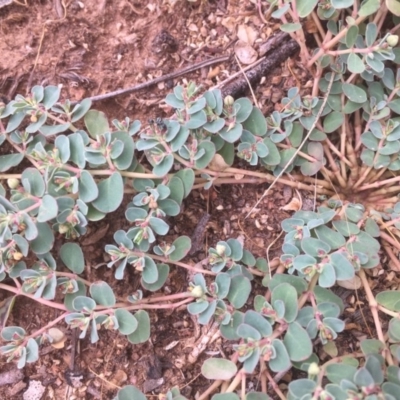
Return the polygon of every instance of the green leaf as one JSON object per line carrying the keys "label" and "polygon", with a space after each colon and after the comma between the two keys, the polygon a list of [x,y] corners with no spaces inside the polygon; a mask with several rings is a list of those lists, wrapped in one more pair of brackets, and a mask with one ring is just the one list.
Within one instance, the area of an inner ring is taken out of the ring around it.
{"label": "green leaf", "polygon": [[241,124],[236,123],[232,128],[228,129],[228,127],[224,127],[219,133],[220,137],[222,137],[225,141],[229,143],[233,143],[237,141],[241,136],[243,131],[243,128]]}
{"label": "green leaf", "polygon": [[207,123],[207,118],[206,113],[202,110],[200,111],[195,113],[191,115],[189,120],[186,122],[185,127],[189,129],[197,129],[199,128],[206,123]]}
{"label": "green leaf", "polygon": [[302,27],[300,23],[298,22],[296,23],[287,23],[281,24],[280,29],[284,32],[290,33],[293,32],[300,30]]}
{"label": "green leaf", "polygon": [[244,306],[245,302],[246,303],[251,291],[251,284],[248,278],[241,275],[237,275],[232,278],[230,288],[227,298],[231,302],[232,306],[238,309]]}
{"label": "green leaf", "polygon": [[97,210],[103,213],[107,213],[115,211],[120,205],[123,199],[124,189],[124,185],[123,180],[119,172],[114,172],[110,177],[102,181],[98,186],[99,194],[96,200],[92,204]]}
{"label": "green leaf", "polygon": [[96,209],[90,204],[88,206],[88,211],[86,215],[86,218],[90,221],[98,221],[104,218],[106,214],[102,213]]}
{"label": "green leaf", "polygon": [[149,284],[153,284],[156,283],[159,277],[158,274],[158,269],[156,264],[153,259],[145,255],[144,260],[145,264],[142,273],[142,280]]}
{"label": "green leaf", "polygon": [[354,0],[332,0],[331,3],[332,7],[336,9],[341,9],[350,7],[354,4]]}
{"label": "green leaf", "polygon": [[298,379],[289,383],[289,398],[298,399],[311,399],[315,388],[316,388],[317,384],[313,380],[309,379]]}
{"label": "green leaf", "polygon": [[222,358],[209,358],[205,360],[201,368],[201,372],[206,379],[217,380],[228,380],[232,378],[236,375],[237,371],[237,367],[235,363],[229,360]]}
{"label": "green leaf", "polygon": [[194,315],[198,315],[205,311],[206,311],[209,306],[209,305],[208,301],[204,300],[198,300],[198,301],[188,304],[187,309],[190,314]]}
{"label": "green leaf", "polygon": [[308,285],[306,281],[302,278],[297,276],[285,274],[276,274],[278,273],[274,274],[272,279],[269,283],[269,287],[272,292],[277,286],[282,284],[283,283],[287,283],[289,284],[296,289],[298,295],[300,295],[305,291],[306,291]]}
{"label": "green leaf", "polygon": [[300,326],[300,324],[296,322],[289,323],[289,325],[285,336],[283,342],[288,352],[289,356],[292,361],[303,361],[307,359],[311,355],[313,350],[311,341],[309,336],[306,330]]}
{"label": "green leaf", "polygon": [[35,339],[31,338],[30,338],[27,343],[26,348],[27,351],[26,356],[26,362],[30,363],[35,362],[38,360],[39,356],[39,348],[38,344]]}
{"label": "green leaf", "polygon": [[82,201],[86,203],[90,202],[94,200],[98,197],[99,193],[99,191],[95,181],[94,180],[92,176],[88,171],[84,170],[83,170],[79,179],[78,178],[79,186],[79,197]]}
{"label": "green leaf", "polygon": [[185,191],[183,182],[180,178],[175,175],[170,179],[170,180],[167,185],[170,189],[171,192],[169,198],[173,199],[174,200],[179,204],[181,204],[185,194]]}
{"label": "green leaf", "polygon": [[328,244],[321,240],[311,237],[310,238],[306,238],[302,239],[301,243],[301,247],[304,252],[309,255],[315,257],[319,256],[320,257],[324,254],[330,253],[331,249],[331,248]]}
{"label": "green leaf", "polygon": [[380,4],[380,0],[368,0],[364,2],[363,2],[359,10],[358,15],[364,17],[374,14],[377,10],[378,11],[381,5]]}
{"label": "green leaf", "polygon": [[84,121],[85,125],[91,137],[95,139],[100,135],[110,131],[108,120],[106,116],[102,111],[94,110],[90,110],[85,114]]}
{"label": "green leaf", "polygon": [[368,47],[372,46],[376,40],[378,35],[378,28],[376,24],[374,23],[368,23],[366,28],[365,37],[366,43]]}
{"label": "green leaf", "polygon": [[230,320],[229,324],[223,325],[220,326],[220,330],[222,335],[225,339],[231,340],[235,340],[239,339],[239,337],[236,332],[238,327],[241,323],[243,323],[244,318],[244,314],[243,313],[238,311],[234,311],[232,317],[231,322]]}
{"label": "green leaf", "polygon": [[60,258],[64,263],[71,271],[75,273],[80,274],[84,271],[85,263],[83,253],[81,248],[78,244],[74,243],[64,243],[60,250]]}
{"label": "green leaf", "polygon": [[58,206],[57,202],[52,196],[48,195],[44,195],[41,204],[39,208],[39,212],[37,217],[37,221],[40,222],[45,222],[50,220],[56,217],[58,212]]}
{"label": "green leaf", "polygon": [[21,182],[27,192],[33,195],[33,196],[42,197],[45,192],[45,184],[41,173],[37,169],[33,168],[28,168],[23,171],[21,178]]}
{"label": "green leaf", "polygon": [[398,291],[382,291],[376,295],[376,300],[379,304],[388,309],[392,311],[396,311],[396,312],[400,311],[400,292]]}
{"label": "green leaf", "polygon": [[32,251],[37,254],[44,254],[48,252],[53,248],[54,242],[54,235],[52,230],[47,223],[43,223],[37,222],[36,226],[38,233],[37,238],[30,242],[30,246]]}
{"label": "green leaf", "polygon": [[351,84],[347,83],[343,83],[342,86],[343,91],[347,98],[352,101],[356,103],[363,103],[367,101],[367,94],[364,89],[358,86]]}
{"label": "green leaf", "polygon": [[371,354],[380,354],[385,349],[385,345],[380,340],[376,339],[365,339],[361,341],[360,345],[361,349],[365,356],[367,356]]}
{"label": "green leaf", "polygon": [[313,229],[316,233],[318,238],[328,244],[331,248],[333,250],[337,249],[342,246],[345,245],[346,241],[342,234],[331,229],[324,225],[323,225]]}
{"label": "green leaf", "polygon": [[250,392],[246,394],[245,400],[270,400],[270,398],[267,394],[260,392]]}
{"label": "green leaf", "polygon": [[[267,337],[271,335],[272,333],[272,327],[270,323],[259,313],[255,311],[251,310],[248,310],[245,314],[244,320],[242,325],[247,325],[252,327],[258,331],[261,335],[263,337]],[[239,331],[236,332],[239,334],[240,337]]]}
{"label": "green leaf", "polygon": [[333,266],[335,270],[336,279],[339,280],[347,280],[352,279],[355,275],[355,271],[353,266],[348,259],[348,258],[339,252],[334,252],[336,253],[331,254],[330,259]]}
{"label": "green leaf", "polygon": [[203,325],[207,325],[210,321],[211,319],[214,315],[216,308],[217,304],[217,300],[212,300],[214,301],[211,301],[206,309],[198,315],[198,320],[199,324]]}
{"label": "green leaf", "polygon": [[15,337],[24,338],[26,334],[26,332],[22,327],[16,326],[8,326],[10,327],[5,327],[1,332],[1,337],[6,341],[12,341],[15,335]]}
{"label": "green leaf", "polygon": [[221,394],[216,394],[210,399],[213,400],[240,400],[239,396],[235,393],[223,393]]}
{"label": "green leaf", "polygon": [[121,154],[117,158],[113,160],[114,165],[120,170],[125,170],[131,166],[133,160],[135,147],[132,137],[126,132],[119,131],[112,133],[112,137],[122,142],[123,144],[123,150]]}
{"label": "green leaf", "polygon": [[281,340],[277,339],[273,340],[272,345],[274,349],[276,354],[275,358],[272,358],[269,362],[269,366],[273,372],[279,372],[284,371],[291,367],[291,363],[290,358],[285,346]]}
{"label": "green leaf", "polygon": [[392,13],[396,16],[400,16],[400,2],[397,0],[386,0],[386,6],[391,13]]}
{"label": "green leaf", "polygon": [[356,74],[360,74],[366,70],[365,65],[360,57],[355,53],[350,53],[347,62],[348,70],[352,73]]}
{"label": "green leaf", "polygon": [[73,308],[73,303],[76,297],[81,296],[85,296],[86,292],[86,287],[84,283],[78,280],[77,282],[78,290],[77,292],[71,293],[67,293],[65,296],[64,300],[64,304],[68,311],[72,312],[75,311],[74,306]]}
{"label": "green leaf", "polygon": [[15,114],[11,115],[10,119],[9,119],[7,127],[5,133],[9,133],[15,130],[21,123],[25,116],[25,113],[23,112],[16,112]]}
{"label": "green leaf", "polygon": [[240,106],[239,110],[236,114],[236,122],[239,123],[244,122],[250,115],[252,111],[253,107],[252,103],[251,102],[248,98],[240,98],[235,101],[234,105],[235,109],[238,105]]}
{"label": "green leaf", "polygon": [[1,155],[0,158],[0,172],[4,172],[15,166],[19,165],[22,160],[23,160],[24,156],[23,154],[19,153],[14,153],[16,154],[11,154]]}
{"label": "green leaf", "polygon": [[43,98],[42,103],[45,107],[47,111],[48,110],[55,105],[55,104],[58,100],[61,92],[60,87],[52,85],[51,85],[44,88],[44,94]]}
{"label": "green leaf", "polygon": [[174,161],[174,158],[172,154],[167,154],[161,162],[153,167],[153,173],[158,176],[161,177],[165,176],[171,169],[173,165]]}
{"label": "green leaf", "polygon": [[300,18],[304,18],[311,14],[318,2],[318,0],[297,0],[296,3],[297,12]]}
{"label": "green leaf", "polygon": [[136,330],[138,326],[138,322],[134,316],[133,317],[132,313],[125,309],[116,309],[114,313],[115,317],[117,318],[118,324],[118,329],[121,334],[126,335],[130,335]]}
{"label": "green leaf", "polygon": [[389,333],[389,337],[392,341],[399,342],[400,340],[400,319],[398,318],[392,318],[389,323],[389,327],[388,331]]}
{"label": "green leaf", "polygon": [[331,302],[339,306],[341,313],[344,309],[344,305],[342,299],[330,290],[319,286],[315,286],[314,291],[315,297],[316,295],[317,304],[323,303],[326,302]]}
{"label": "green leaf", "polygon": [[73,306],[75,311],[79,311],[90,312],[94,310],[96,306],[96,302],[92,299],[88,297],[84,296],[78,296],[74,299],[73,304]]}
{"label": "green leaf", "polygon": [[116,400],[147,400],[146,396],[138,389],[135,387],[131,385],[127,385],[118,391]]}
{"label": "green leaf", "polygon": [[82,137],[79,133],[74,133],[69,135],[68,134],[68,138],[70,143],[71,161],[73,161],[79,168],[83,169],[85,166],[86,162],[85,157],[85,153],[84,149],[85,149],[84,143]]}
{"label": "green leaf", "polygon": [[216,152],[215,145],[211,142],[204,141],[199,144],[198,149],[204,149],[205,153],[200,158],[195,161],[195,166],[197,169],[201,169],[206,168],[213,158]]}
{"label": "green leaf", "polygon": [[138,328],[134,332],[127,336],[130,343],[135,344],[143,343],[147,341],[150,337],[150,320],[149,316],[147,312],[143,310],[139,310],[134,316],[138,322]]}
{"label": "green leaf", "polygon": [[189,252],[191,247],[191,239],[187,236],[181,236],[176,239],[172,244],[175,248],[173,252],[169,255],[169,259],[172,261],[179,261],[185,257]]}
{"label": "green leaf", "polygon": [[116,302],[115,296],[112,289],[106,282],[102,281],[98,281],[91,284],[89,290],[92,297],[96,302],[97,304],[110,307],[114,306]]}
{"label": "green leaf", "polygon": [[185,107],[185,102],[179,99],[172,93],[171,93],[167,95],[165,99],[165,102],[172,107],[178,109],[184,109]]}
{"label": "green leaf", "polygon": [[253,134],[253,135],[260,136],[264,136],[267,132],[267,125],[266,120],[260,109],[253,107],[252,111],[248,118],[243,123],[243,128],[247,130]]}
{"label": "green leaf", "polygon": [[89,99],[83,99],[82,101],[75,106],[72,112],[71,121],[73,123],[77,121],[83,117],[87,112],[90,108],[93,102]]}
{"label": "green leaf", "polygon": [[195,175],[193,170],[189,168],[186,168],[179,171],[175,174],[175,176],[180,178],[183,184],[184,192],[184,198],[188,196],[190,193],[192,189],[194,183]]}
{"label": "green leaf", "polygon": [[227,243],[231,250],[230,258],[235,261],[239,261],[242,257],[243,255],[243,247],[241,243],[236,239],[233,239],[231,238],[227,240]]}
{"label": "green leaf", "polygon": [[168,278],[169,272],[169,266],[166,264],[156,264],[158,272],[158,276],[157,280],[153,283],[150,283],[146,282],[143,278],[141,281],[141,285],[147,290],[152,291],[154,292],[159,290],[165,283]]}
{"label": "green leaf", "polygon": [[[345,41],[346,39],[346,46],[349,48],[353,47],[356,42],[357,37],[359,30],[358,26],[357,25],[353,25],[351,26],[350,26],[346,34]],[[355,53],[351,53],[349,54],[353,54]]]}
{"label": "green leaf", "polygon": [[150,227],[154,230],[154,232],[160,235],[164,235],[168,233],[169,229],[169,228],[168,224],[161,219],[159,218],[154,217],[150,217],[149,219],[149,223]]}
{"label": "green leaf", "polygon": [[271,299],[271,303],[274,308],[275,301],[282,301],[285,307],[285,312],[283,318],[287,323],[291,323],[296,319],[298,311],[297,302],[297,292],[294,287],[287,283],[282,283],[273,289]]}

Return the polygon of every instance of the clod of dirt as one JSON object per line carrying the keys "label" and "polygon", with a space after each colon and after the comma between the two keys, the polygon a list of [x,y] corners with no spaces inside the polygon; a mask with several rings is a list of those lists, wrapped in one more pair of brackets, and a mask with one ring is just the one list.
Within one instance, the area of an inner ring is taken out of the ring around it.
{"label": "clod of dirt", "polygon": [[153,391],[155,389],[160,386],[164,383],[164,379],[162,378],[158,379],[152,379],[146,380],[143,384],[143,392],[146,393]]}
{"label": "clod of dirt", "polygon": [[237,57],[242,64],[249,65],[253,63],[257,60],[258,56],[257,52],[252,46],[247,43],[243,41],[239,40],[235,45],[234,50]]}
{"label": "clod of dirt", "polygon": [[1,8],[12,3],[13,0],[0,0],[0,8]]}
{"label": "clod of dirt", "polygon": [[152,42],[152,49],[156,54],[163,53],[173,53],[177,51],[179,46],[177,41],[169,32],[165,30],[161,30],[155,37]]}
{"label": "clod of dirt", "polygon": [[0,386],[14,384],[24,378],[24,375],[21,370],[15,369],[16,370],[12,370],[4,372],[0,374]]}
{"label": "clod of dirt", "polygon": [[31,380],[28,387],[27,391],[24,392],[23,396],[23,400],[40,400],[42,397],[46,389],[42,384],[40,381],[35,380]]}

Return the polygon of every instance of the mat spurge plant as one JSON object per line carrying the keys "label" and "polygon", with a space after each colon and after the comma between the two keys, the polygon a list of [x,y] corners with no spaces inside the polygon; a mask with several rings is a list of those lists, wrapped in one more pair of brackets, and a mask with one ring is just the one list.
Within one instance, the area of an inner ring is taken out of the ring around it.
{"label": "mat spurge plant", "polygon": [[[183,306],[203,325],[213,323],[232,350],[230,359],[207,358],[201,366],[203,376],[215,381],[198,399],[213,395],[214,400],[286,398],[291,399],[398,399],[400,391],[400,296],[397,290],[373,292],[368,281],[369,271],[380,266],[384,250],[394,269],[399,270],[400,186],[400,112],[397,31],[394,2],[341,0],[328,2],[294,0],[269,2],[271,16],[282,21],[281,28],[299,42],[301,60],[315,75],[310,93],[291,87],[277,109],[266,116],[246,98],[223,97],[219,89],[202,90],[193,83],[176,87],[164,100],[173,110],[169,119],[150,120],[142,127],[140,121],[108,121],[105,114],[92,108],[90,99],[73,106],[68,100],[60,101],[60,87],[35,86],[28,98],[20,95],[0,108],[1,177],[0,198],[0,290],[11,295],[2,302],[1,317],[3,346],[0,351],[20,367],[39,359],[41,343],[66,340],[54,326],[58,324],[80,329],[80,338],[90,337],[91,344],[101,339],[102,329],[117,330],[133,345],[148,341],[151,330],[149,313],[154,309],[172,309]],[[243,184],[260,182],[277,183],[314,193],[315,205],[313,211],[299,210],[282,222],[283,239],[282,256],[269,262],[253,256],[235,237],[213,244],[205,261],[194,266],[187,260],[192,241],[184,235],[169,242],[170,217],[180,215],[182,203],[194,189],[224,184]],[[85,280],[85,256],[79,244],[89,225],[122,208],[124,198],[126,224],[113,234],[113,242],[104,247],[116,280],[124,280],[127,268],[135,271],[142,288],[122,300],[115,295],[112,282]],[[365,292],[375,327],[352,354],[334,343],[345,333],[344,302],[331,290],[337,285]],[[35,332],[5,324],[19,295],[60,311],[57,317]],[[167,281],[172,267],[190,270],[191,282],[183,293],[157,294]],[[118,392],[117,399],[146,399],[138,389],[129,385]],[[291,367],[299,370],[286,390],[276,383]],[[314,22],[312,33],[318,48],[312,52],[303,19]],[[256,374],[260,382],[257,393],[246,390],[246,382]],[[257,171],[232,166],[238,158],[258,167]],[[178,388],[173,388],[160,399],[184,399]],[[59,251],[54,248],[55,234],[64,240]],[[389,321],[386,333],[383,329],[382,317]],[[263,290],[255,290],[254,282],[261,282]],[[321,349],[331,358],[320,359]]]}

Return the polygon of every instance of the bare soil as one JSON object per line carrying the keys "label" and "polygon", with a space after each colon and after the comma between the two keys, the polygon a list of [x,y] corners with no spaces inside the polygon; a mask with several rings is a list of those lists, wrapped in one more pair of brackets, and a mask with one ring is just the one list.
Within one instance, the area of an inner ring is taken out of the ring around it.
{"label": "bare soil", "polygon": [[[9,100],[17,94],[27,94],[33,85],[63,84],[62,96],[73,101],[131,86],[177,70],[196,62],[228,53],[237,38],[238,25],[250,26],[257,36],[255,47],[279,27],[272,22],[268,25],[261,22],[255,2],[221,0],[190,2],[186,0],[68,0],[27,0],[27,7],[15,3],[0,8],[0,94]],[[14,383],[0,387],[0,398],[19,400],[32,380],[38,380],[45,388],[44,399],[112,399],[118,387],[132,383],[153,398],[177,384],[190,400],[211,384],[200,375],[201,362],[212,354],[228,356],[233,352],[229,344],[218,341],[209,346],[196,363],[191,363],[188,357],[210,327],[201,327],[183,309],[174,312],[162,310],[150,313],[152,322],[151,341],[141,345],[131,345],[122,335],[102,330],[99,343],[92,345],[88,339],[78,341],[76,355],[72,354],[73,333],[60,324],[68,337],[65,348],[57,350],[50,346],[42,348],[40,361],[24,368]],[[236,185],[220,187],[211,191],[195,191],[184,205],[184,213],[170,220],[170,240],[182,234],[191,235],[203,213],[210,213],[210,218],[205,232],[203,249],[191,261],[196,262],[205,256],[208,247],[230,237],[243,237],[246,248],[256,256],[277,257],[281,245],[279,223],[291,213],[282,209],[294,196],[289,188],[276,187],[248,219],[243,219],[267,186]],[[172,82],[163,82],[150,90],[97,102],[96,108],[105,112],[109,118],[139,119],[144,125],[149,118],[171,115],[163,100],[172,87],[183,80],[194,80],[208,88],[239,70],[235,60],[192,73]],[[107,259],[103,246],[113,243],[113,231],[127,228],[123,207],[99,223],[91,224],[88,234],[80,239],[87,264],[85,279],[108,281],[119,297],[126,297],[140,287],[139,277],[127,270],[124,281],[115,281],[113,271],[104,266]],[[254,88],[256,98],[264,113],[277,107],[287,88],[299,85],[306,91],[309,77],[295,58],[273,72],[273,77]],[[31,333],[59,315],[57,311],[40,305],[33,307],[30,301],[18,297],[7,325],[20,325]],[[356,336],[366,333],[367,317],[348,319],[348,335],[340,344],[345,352],[351,351]],[[172,272],[163,291],[173,293],[186,290],[188,282],[182,270],[172,268]],[[0,374],[9,371],[15,374],[16,366],[1,359]],[[312,194],[302,193],[303,201],[313,205]],[[356,301],[353,294],[345,293],[350,305]],[[382,284],[382,276],[375,276],[376,284]],[[77,378],[71,381],[71,365]],[[291,375],[283,378],[283,385],[290,381]],[[257,389],[257,375],[252,383]],[[1,300],[7,295],[0,292]]]}

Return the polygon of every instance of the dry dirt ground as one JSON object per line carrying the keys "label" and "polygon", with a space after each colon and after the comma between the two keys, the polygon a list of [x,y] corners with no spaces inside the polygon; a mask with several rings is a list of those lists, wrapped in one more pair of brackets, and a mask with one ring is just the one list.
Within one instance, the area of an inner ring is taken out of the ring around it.
{"label": "dry dirt ground", "polygon": [[[63,84],[62,97],[74,100],[132,86],[206,59],[228,53],[236,40],[239,26],[251,27],[249,34],[255,35],[255,47],[279,27],[273,23],[265,24],[260,19],[256,1],[226,0],[201,0],[196,3],[185,0],[26,0],[26,6],[14,3],[0,7],[0,94],[9,100],[19,93],[26,94],[34,84]],[[152,328],[151,340],[145,344],[133,346],[122,336],[111,332],[100,331],[100,342],[92,346],[88,340],[78,341],[76,354],[72,353],[73,334],[66,330],[68,338],[65,348],[57,350],[50,347],[42,348],[40,361],[24,368],[19,376],[14,375],[14,384],[0,386],[0,399],[20,399],[32,380],[39,381],[45,388],[44,399],[112,399],[118,386],[134,384],[152,398],[178,384],[183,394],[192,400],[211,383],[200,376],[201,362],[210,355],[231,355],[231,347],[220,341],[211,345],[196,363],[190,363],[187,356],[206,331],[190,318],[185,310],[151,312]],[[191,235],[203,212],[211,215],[205,234],[203,250],[195,256],[194,263],[205,256],[206,247],[230,237],[243,236],[246,248],[256,255],[265,257],[268,245],[270,257],[278,256],[281,242],[274,242],[280,232],[280,222],[291,214],[280,209],[292,199],[291,189],[278,187],[260,204],[258,212],[245,221],[244,216],[265,190],[265,186],[224,186],[208,192],[196,190],[184,205],[184,213],[169,221],[171,238],[184,234]],[[139,119],[143,123],[157,116],[168,116],[169,110],[162,101],[172,87],[185,79],[212,86],[238,70],[237,62],[232,61],[186,75],[177,80],[164,82],[146,91],[117,97],[96,103],[96,108],[105,112],[111,118]],[[113,243],[113,231],[126,228],[123,206],[109,218],[91,225],[89,233],[80,239],[87,263],[86,280],[102,279],[110,283],[118,296],[124,297],[139,288],[138,278],[128,272],[124,281],[116,281],[111,270],[104,266],[105,259],[104,244]],[[275,71],[272,78],[254,88],[257,100],[265,113],[277,106],[287,88],[301,84],[306,88],[308,76],[294,58]],[[24,299],[18,299],[7,324],[23,326],[28,332],[36,330],[57,315],[57,311],[41,306],[32,308]],[[174,269],[164,289],[172,293],[185,290],[187,281],[181,270]],[[365,331],[365,321],[349,321],[353,331]],[[6,363],[1,359],[0,373],[8,371],[15,375],[15,365]],[[77,376],[74,385],[67,373],[72,365]],[[352,344],[350,339],[342,342],[345,349]],[[283,381],[283,385],[291,379],[288,375]],[[302,200],[308,201],[306,192]],[[60,329],[67,329],[60,323]]]}

